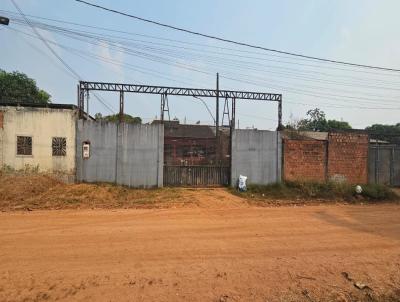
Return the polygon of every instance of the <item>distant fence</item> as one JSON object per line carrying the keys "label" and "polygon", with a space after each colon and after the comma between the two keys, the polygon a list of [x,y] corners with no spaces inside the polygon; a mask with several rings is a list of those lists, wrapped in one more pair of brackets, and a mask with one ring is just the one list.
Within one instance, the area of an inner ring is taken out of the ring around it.
{"label": "distant fence", "polygon": [[400,186],[400,146],[396,145],[371,145],[369,148],[368,162],[369,176],[369,183],[381,184],[395,186]]}
{"label": "distant fence", "polygon": [[[87,182],[108,182],[135,187],[161,187],[163,183],[163,125],[139,125],[123,123],[100,122],[80,120],[77,123],[76,165],[77,173],[77,180]],[[82,149],[84,144],[89,145],[89,154],[88,158],[84,158]]]}
{"label": "distant fence", "polygon": [[164,166],[164,171],[163,175],[164,179],[164,186],[225,186],[229,184],[230,167],[221,166]]}
{"label": "distant fence", "polygon": [[259,130],[234,130],[232,137],[232,149],[231,172],[231,182],[232,186],[236,186],[240,174],[241,175],[248,176],[248,184],[267,184],[281,181],[281,164],[282,148],[280,132]]}

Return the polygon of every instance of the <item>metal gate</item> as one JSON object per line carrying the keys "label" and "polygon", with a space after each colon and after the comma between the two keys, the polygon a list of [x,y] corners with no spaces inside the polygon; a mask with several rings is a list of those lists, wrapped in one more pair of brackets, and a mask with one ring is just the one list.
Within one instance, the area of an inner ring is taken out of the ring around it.
{"label": "metal gate", "polygon": [[373,145],[369,147],[369,161],[368,165],[369,171],[369,183],[373,183],[389,185],[394,186],[400,186],[400,146],[394,145]]}
{"label": "metal gate", "polygon": [[165,165],[164,168],[163,180],[164,186],[196,186],[200,187],[215,186],[225,186],[229,185],[230,168],[226,166],[177,166]]}

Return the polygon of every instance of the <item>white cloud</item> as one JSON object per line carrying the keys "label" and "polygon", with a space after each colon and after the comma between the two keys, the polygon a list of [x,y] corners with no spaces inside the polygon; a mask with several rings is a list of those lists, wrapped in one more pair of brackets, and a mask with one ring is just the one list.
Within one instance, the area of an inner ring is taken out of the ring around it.
{"label": "white cloud", "polygon": [[123,52],[114,50],[112,46],[107,42],[103,41],[99,41],[99,46],[95,47],[95,53],[99,56],[103,58],[107,61],[112,62],[110,63],[100,60],[98,62],[106,68],[109,69],[115,73],[114,77],[124,81],[125,75],[123,67],[123,63],[125,58]]}

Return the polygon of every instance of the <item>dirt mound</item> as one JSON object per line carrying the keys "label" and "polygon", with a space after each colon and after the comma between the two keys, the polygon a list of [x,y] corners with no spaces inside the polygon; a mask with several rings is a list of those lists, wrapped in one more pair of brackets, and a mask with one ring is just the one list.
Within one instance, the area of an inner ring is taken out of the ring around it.
{"label": "dirt mound", "polygon": [[14,203],[19,204],[29,199],[33,196],[37,196],[47,191],[51,188],[61,185],[60,181],[48,176],[44,175],[38,175],[34,174],[29,176],[24,174],[18,175],[0,175],[0,199],[2,202],[7,201]]}
{"label": "dirt mound", "polygon": [[230,194],[228,190],[223,188],[205,189],[175,188],[149,189],[133,189],[121,186],[117,186],[110,184],[89,184],[85,183],[75,184],[65,184],[49,176],[37,174],[30,175],[22,174],[18,175],[12,174],[4,174],[0,176],[0,210],[4,211],[17,210],[50,209],[75,209],[80,208],[84,209],[93,208],[156,208],[183,207],[218,208],[247,206],[247,202],[243,199],[237,196]]}
{"label": "dirt mound", "polygon": [[125,208],[158,207],[169,206],[169,203],[180,204],[190,202],[187,200],[181,199],[178,190],[170,189],[153,189],[149,190],[131,189],[125,187],[108,184],[66,184],[46,175],[0,175],[0,210],[39,209],[63,209],[86,208]]}

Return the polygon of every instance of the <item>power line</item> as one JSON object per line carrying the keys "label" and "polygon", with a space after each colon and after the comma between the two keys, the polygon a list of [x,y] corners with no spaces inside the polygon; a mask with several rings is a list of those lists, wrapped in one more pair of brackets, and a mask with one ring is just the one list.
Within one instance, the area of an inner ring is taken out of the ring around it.
{"label": "power line", "polygon": [[16,8],[24,19],[27,24],[31,27],[34,32],[38,37],[52,53],[65,67],[70,72],[78,79],[80,79],[80,76],[63,60],[54,50],[48,43],[40,34],[36,29],[30,22],[28,18],[24,15],[22,11],[19,7],[14,0],[11,0],[11,1]]}
{"label": "power line", "polygon": [[[154,39],[158,39],[165,40],[182,43],[198,45],[204,48],[200,49],[197,49],[180,46],[165,44],[151,41],[147,41],[127,38],[128,37],[113,36],[101,34],[102,38],[106,37],[119,38],[123,39],[124,41],[128,40],[133,41],[144,43],[161,45],[194,51],[200,52],[198,51],[205,52],[204,47],[211,47],[204,44],[185,42],[157,37],[144,35],[122,31],[111,30],[103,27],[98,27],[87,25],[86,27],[109,31],[122,33],[132,35],[136,35],[148,37]],[[225,55],[259,60],[268,61],[276,63],[291,64],[296,65],[317,68],[324,68],[336,70],[358,72],[376,74],[376,73],[369,72],[361,70],[346,69],[323,65],[313,65],[302,63],[286,61],[275,60],[264,58],[257,57],[253,57],[241,55],[228,53],[223,53],[206,50],[207,52],[215,54]],[[47,24],[46,23],[36,22],[36,26],[46,29],[52,28],[50,30],[61,31],[65,31],[76,34],[78,33],[82,34],[85,33],[94,34],[86,30],[76,30],[74,31],[56,26]],[[77,25],[75,26],[86,26],[82,24],[71,22],[61,21],[57,21],[51,18],[50,20],[63,23]],[[238,51],[240,50],[229,48],[221,48],[233,51]],[[275,56],[280,58],[293,59],[289,57],[279,56]],[[256,54],[261,55],[267,55],[269,54],[263,53],[256,52]],[[12,20],[18,23],[18,19]],[[390,75],[388,74],[379,74],[382,75]],[[40,18],[39,16],[34,18]],[[253,52],[247,52],[250,53],[255,53]]]}
{"label": "power line", "polygon": [[[295,62],[282,61],[256,57],[252,57],[228,53],[223,53],[206,50],[205,47],[211,47],[233,51],[237,51],[262,55],[267,55],[285,58],[288,59],[295,59],[293,58],[265,53],[246,51],[230,48],[211,46],[205,44],[193,43],[158,37],[111,29],[102,27],[98,27],[85,24],[85,25],[78,23],[40,17],[29,15],[35,18],[61,23],[70,24],[77,26],[88,28],[94,28],[102,30],[146,37],[153,39],[158,39],[187,44],[203,46],[201,50],[197,49],[174,45],[160,43],[152,41],[139,40],[126,37],[107,35],[101,34],[101,36],[96,33],[90,32],[86,30],[74,30],[39,22],[32,21],[34,22],[36,27],[61,34],[71,37],[69,34],[90,37],[96,36],[99,39],[112,38],[123,39],[118,41],[119,44],[129,44],[128,40],[153,45],[159,45],[199,52],[208,52],[214,54],[226,55],[251,59],[271,61],[277,63],[291,64],[300,65],[308,67],[321,68],[326,68],[340,70],[348,72],[360,72],[388,76],[391,74],[379,74],[360,70],[336,68],[330,66],[303,64]],[[317,75],[333,77],[337,77],[339,75],[325,73],[312,70],[302,70],[272,65],[261,65],[269,69],[274,68],[285,70],[285,73],[271,70],[268,70],[269,73],[281,74],[283,75],[287,74],[286,70],[290,72],[301,73],[301,80],[306,79],[307,73],[311,73],[313,75]],[[382,80],[367,78],[360,78],[349,76],[341,75],[338,77],[365,81],[371,80],[376,84],[377,82],[384,83],[390,83]],[[350,82],[342,83],[330,80],[318,79],[308,77],[309,80],[329,82],[333,84],[337,84],[349,86]],[[391,90],[399,90],[397,89],[380,86],[368,86],[357,83],[356,85],[367,88]],[[154,46],[148,46],[151,51],[164,52],[171,52],[172,50],[153,47]],[[17,19],[13,19],[14,23],[22,25],[26,25]],[[146,48],[147,46],[142,46],[139,44],[134,43],[133,45],[137,47]],[[249,64],[255,64],[252,62],[237,61]],[[13,12],[5,11],[3,12],[14,14]],[[391,84],[397,85],[398,83],[391,82]],[[194,59],[198,59],[198,55]],[[301,59],[305,60],[309,59]]]}
{"label": "power line", "polygon": [[215,118],[207,104],[203,99],[197,96],[192,96],[195,98],[201,101],[206,108],[208,112],[212,118],[214,122],[215,125],[216,123],[216,122]]}
{"label": "power line", "polygon": [[[291,101],[288,101],[285,97],[285,102],[303,105],[310,105],[325,106],[335,108],[341,108],[348,109],[352,108],[357,109],[369,109],[373,110],[377,109],[388,110],[400,110],[400,107],[369,107],[353,106],[328,103],[321,104],[299,103]],[[257,82],[253,82],[251,81],[232,78],[224,76],[221,76],[221,77],[232,81],[241,82],[249,84],[260,87],[265,87],[266,85],[257,84]],[[293,92],[292,93],[309,96],[319,97],[319,95],[309,94],[305,93]],[[340,99],[333,98],[329,97],[325,97],[323,98],[330,99],[334,100],[336,101]],[[274,87],[275,86],[267,85],[270,87]],[[285,88],[283,89],[287,89],[289,88]]]}
{"label": "power line", "polygon": [[237,45],[248,47],[256,49],[260,49],[266,51],[278,53],[292,56],[320,61],[325,62],[357,67],[365,68],[388,71],[393,72],[400,72],[400,69],[388,68],[377,66],[361,64],[323,58],[311,56],[290,52],[273,49],[251,44],[232,40],[211,35],[198,32],[166,24],[156,21],[137,16],[119,11],[95,4],[82,0],[74,0],[76,1],[92,7],[98,8],[103,10],[121,15],[145,22],[160,26],[171,29],[203,37]]}
{"label": "power line", "polygon": [[[59,47],[68,52],[78,56],[86,60],[89,58],[95,59],[106,63],[122,67],[139,72],[145,74],[169,80],[169,81],[183,83],[186,85],[193,85],[193,83],[175,79],[167,76],[157,70],[135,65],[128,63],[109,58],[78,49],[73,48],[66,46],[62,44],[47,40],[50,43]],[[29,37],[37,39],[37,37],[23,31],[12,28],[7,28],[21,34],[25,35]],[[95,45],[101,45],[100,43]]]}
{"label": "power line", "polygon": [[[359,107],[341,106],[337,104],[331,104],[327,103],[329,104],[322,104],[328,107],[337,108],[347,108],[368,109],[384,109],[388,110],[399,109],[399,108],[377,107]],[[317,97],[319,95],[311,94],[310,92],[303,90],[297,90],[290,88],[294,91],[294,93]],[[228,78],[228,79],[241,82],[252,84],[258,86],[266,87],[265,86],[265,85],[254,84],[254,82],[246,81],[245,81],[238,79]],[[346,96],[327,94],[329,96],[341,97],[345,97],[347,98],[349,96]],[[123,51],[127,51],[126,50],[130,51],[129,47],[128,49],[124,47],[123,46]],[[118,64],[122,66],[122,64],[124,63],[113,60],[114,62],[118,62]],[[61,46],[62,47],[60,44],[55,43],[51,41],[48,42],[54,44]],[[297,104],[306,105],[310,105],[312,104],[298,103]],[[288,90],[289,90],[287,87],[283,87],[283,89]],[[177,66],[181,68],[185,68],[185,66]],[[287,101],[289,102],[287,103],[297,103],[295,102]],[[101,57],[104,61],[105,57]],[[75,49],[71,49],[69,50],[73,50],[78,51]],[[162,57],[155,57],[159,59]],[[149,59],[147,56],[144,58]],[[109,61],[108,61],[108,63],[113,63]],[[172,63],[166,63],[169,65]],[[349,98],[353,98],[355,97],[351,97]],[[246,76],[247,78],[247,75],[243,75]],[[281,87],[278,88],[282,88],[282,85]],[[162,62],[165,63],[167,62]],[[332,99],[334,98],[329,98]],[[334,99],[337,100],[339,99]]]}
{"label": "power line", "polygon": [[[272,85],[268,83],[264,84],[256,84],[258,83],[262,83],[262,81],[233,78],[228,76],[220,76],[232,81],[241,82],[254,85],[263,87],[268,86],[274,88],[274,87],[288,91],[297,94],[315,97],[319,97],[321,96],[327,99],[338,101],[345,101],[338,98],[344,98],[360,100],[367,104],[369,99],[370,103],[380,102],[378,103],[393,102],[397,103],[397,101],[393,101],[382,99],[377,100],[365,97],[359,97],[361,98],[350,96],[333,94],[331,93],[321,93],[321,92],[317,94],[306,90],[301,89],[297,89],[292,87]],[[85,53],[84,51],[68,47],[54,42],[50,41],[48,42],[59,46],[68,51],[78,52],[98,59],[105,62],[122,66],[129,68],[128,66],[132,66],[134,70],[145,73],[150,73],[147,71],[150,71],[154,76],[154,72],[161,74],[159,77],[167,78],[159,72],[152,70],[144,71],[138,70],[138,68],[144,68],[142,67],[135,66],[128,63],[123,63],[112,59],[108,59],[102,56]],[[336,106],[333,108],[345,108],[368,109],[379,109],[396,110],[400,109],[400,108],[396,107],[367,107],[363,106],[355,107],[351,107],[347,105],[327,104],[331,107]],[[168,61],[163,61],[164,64],[177,66],[176,64]],[[186,66],[178,66],[177,67],[186,69]],[[346,100],[346,104],[352,101],[350,100]],[[199,72],[205,73],[207,72],[199,70]],[[144,58],[152,60],[151,58],[146,57]],[[249,77],[248,75],[240,75],[242,76]],[[324,87],[315,87],[320,89]],[[101,46],[101,44],[96,43],[96,44]],[[167,79],[172,80],[171,77]]]}
{"label": "power line", "polygon": [[[77,72],[64,60],[60,57],[57,53],[42,36],[30,22],[28,18],[27,18],[14,0],[10,0],[21,15],[25,21],[32,29],[36,35],[45,45],[51,52],[64,66],[76,79],[80,80],[81,78]],[[99,101],[107,108],[112,112],[115,113],[113,109],[108,106],[100,97],[95,94],[94,93],[95,98]]]}

